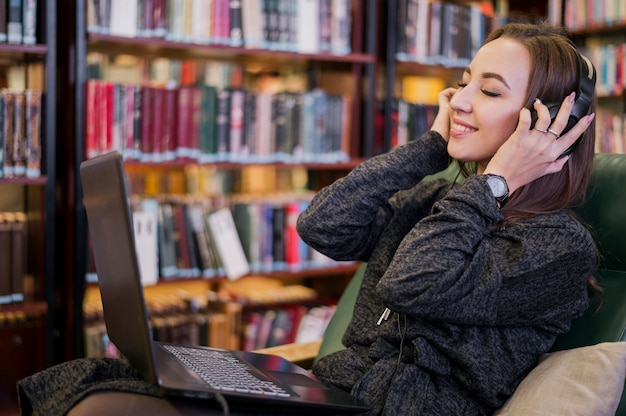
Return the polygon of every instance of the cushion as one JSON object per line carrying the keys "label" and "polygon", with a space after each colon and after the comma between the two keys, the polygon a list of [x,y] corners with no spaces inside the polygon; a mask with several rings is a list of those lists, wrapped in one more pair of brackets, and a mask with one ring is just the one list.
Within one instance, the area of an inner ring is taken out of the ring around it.
{"label": "cushion", "polygon": [[594,345],[544,354],[537,365],[524,379],[513,394],[501,409],[493,414],[498,416],[511,415],[537,416],[542,415],[596,415],[614,415],[622,394],[626,372],[626,342],[607,342]]}

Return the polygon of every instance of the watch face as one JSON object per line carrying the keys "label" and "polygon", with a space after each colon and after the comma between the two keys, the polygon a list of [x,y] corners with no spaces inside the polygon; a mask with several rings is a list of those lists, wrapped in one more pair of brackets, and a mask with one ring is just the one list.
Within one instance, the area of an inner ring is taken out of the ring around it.
{"label": "watch face", "polygon": [[497,176],[491,176],[486,180],[495,198],[504,196],[507,192],[507,185],[505,181],[501,178]]}

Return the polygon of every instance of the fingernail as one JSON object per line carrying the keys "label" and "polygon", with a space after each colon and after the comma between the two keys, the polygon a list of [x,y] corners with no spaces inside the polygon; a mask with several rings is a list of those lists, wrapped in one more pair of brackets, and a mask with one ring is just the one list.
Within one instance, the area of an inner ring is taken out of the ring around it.
{"label": "fingernail", "polygon": [[576,94],[577,93],[573,92],[568,96],[568,100],[570,103],[574,103],[576,95]]}
{"label": "fingernail", "polygon": [[538,98],[536,98],[535,101],[536,104],[540,104],[543,102]]}
{"label": "fingernail", "polygon": [[592,113],[587,116],[587,124],[590,124],[592,122],[595,117],[595,113]]}

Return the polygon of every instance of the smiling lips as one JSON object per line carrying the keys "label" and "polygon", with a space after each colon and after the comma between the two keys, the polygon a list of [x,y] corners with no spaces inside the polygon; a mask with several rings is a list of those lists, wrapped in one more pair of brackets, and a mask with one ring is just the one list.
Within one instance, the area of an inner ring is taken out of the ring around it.
{"label": "smiling lips", "polygon": [[477,129],[472,127],[455,122],[451,124],[451,129],[460,133],[470,133],[476,131],[477,131]]}

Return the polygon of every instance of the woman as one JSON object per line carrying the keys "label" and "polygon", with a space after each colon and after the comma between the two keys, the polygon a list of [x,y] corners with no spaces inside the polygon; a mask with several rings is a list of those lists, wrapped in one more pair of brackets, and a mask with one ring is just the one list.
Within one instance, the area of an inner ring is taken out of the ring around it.
{"label": "woman", "polygon": [[[568,132],[564,131],[573,107],[579,74],[577,53],[561,30],[550,25],[508,24],[492,32],[465,71],[457,89],[445,89],[439,96],[440,110],[430,131],[410,143],[364,162],[348,175],[320,191],[298,221],[298,232],[309,245],[334,259],[368,261],[352,320],[343,340],[348,349],[322,358],[312,370],[317,376],[348,391],[372,406],[372,414],[407,415],[486,415],[502,405],[559,334],[568,331],[571,320],[581,315],[589,304],[587,288],[596,264],[595,244],[589,232],[568,209],[583,199],[592,167],[594,144],[593,113],[583,116]],[[447,168],[450,157],[462,162],[474,162],[475,170],[463,183],[454,185],[444,179],[423,181],[424,177]],[[563,103],[554,121],[542,101]],[[536,111],[536,122],[532,125],[530,108]],[[565,151],[577,143],[571,154]]]}

